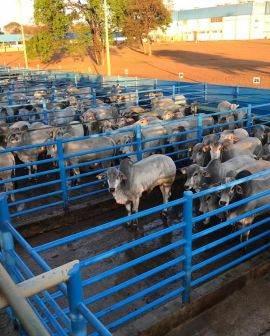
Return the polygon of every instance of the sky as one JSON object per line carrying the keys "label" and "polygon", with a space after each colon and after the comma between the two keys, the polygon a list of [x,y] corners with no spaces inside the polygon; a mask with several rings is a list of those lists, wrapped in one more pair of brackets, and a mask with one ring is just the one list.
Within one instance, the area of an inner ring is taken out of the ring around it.
{"label": "sky", "polygon": [[[1,7],[0,16],[0,26],[1,28],[8,23],[12,21],[20,22],[20,18],[19,11],[17,5],[17,0],[0,0]],[[238,3],[238,0],[203,0],[174,0],[175,8],[176,10],[183,9],[188,9],[196,7],[208,7],[215,6],[220,4],[229,3]],[[33,6],[34,0],[21,0],[23,9],[23,21],[25,24],[29,23],[33,15]],[[256,0],[259,1],[264,1],[262,0]]]}
{"label": "sky", "polygon": [[[1,7],[0,14],[0,26],[1,28],[8,23],[12,21],[20,22],[20,16],[19,11],[17,5],[17,0],[0,0]],[[22,4],[23,12],[23,21],[26,25],[30,20],[33,15],[33,6],[34,0],[21,0]]]}

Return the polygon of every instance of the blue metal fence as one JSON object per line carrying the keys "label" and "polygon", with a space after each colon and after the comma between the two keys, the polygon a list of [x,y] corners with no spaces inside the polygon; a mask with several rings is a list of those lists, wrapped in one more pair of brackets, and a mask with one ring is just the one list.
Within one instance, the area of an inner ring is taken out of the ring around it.
{"label": "blue metal fence", "polygon": [[[85,294],[83,301],[81,291],[78,271],[71,277],[70,292],[66,293],[65,287],[61,286],[52,293],[46,293],[45,298],[50,304],[50,308],[44,309],[44,301],[36,298],[35,305],[43,307],[45,317],[41,317],[51,333],[49,325],[53,321],[49,318],[52,307],[58,308],[57,318],[53,324],[59,334],[65,335],[69,329],[69,323],[64,328],[60,322],[65,321],[72,312],[71,328],[82,336],[85,329],[85,321],[79,314],[83,315],[101,335],[110,335],[106,329],[112,330],[163,303],[176,297],[182,297],[182,303],[189,302],[192,289],[253,256],[269,248],[270,244],[269,240],[270,234],[268,216],[250,225],[232,233],[228,233],[227,228],[241,219],[266,210],[270,208],[268,204],[221,223],[220,222],[199,231],[194,231],[195,224],[206,218],[226,212],[234,208],[270,194],[270,189],[264,192],[234,203],[203,215],[194,217],[192,203],[198,198],[250,180],[270,174],[270,170],[253,175],[249,177],[216,187],[199,193],[185,192],[183,198],[101,225],[89,229],[39,246],[32,247],[25,241],[11,224],[7,217],[7,208],[1,198],[1,224],[3,241],[9,243],[2,245],[2,257],[14,267],[8,269],[13,274],[18,274],[18,269],[27,270],[27,266],[16,253],[14,246],[11,242],[13,237],[20,244],[42,269],[46,271],[51,269],[46,261],[48,251],[55,250],[77,241],[83,243],[85,238],[92,243],[99,236],[108,234],[113,235],[128,221],[138,218],[142,221],[146,216],[154,215],[166,208],[183,207],[183,221],[176,220],[168,227],[163,228],[158,225],[156,229],[151,232],[123,244],[112,246],[109,250],[92,253],[80,261],[80,269],[85,276],[82,282],[82,287]],[[150,252],[145,250],[128,261],[122,256],[133,250],[146,244],[152,244]],[[254,234],[248,241],[239,242],[239,236],[250,229]],[[130,270],[140,265],[144,265],[143,271],[134,276]],[[120,274],[124,280],[113,285],[110,279]],[[244,247],[249,247],[248,252],[244,255],[238,253]],[[163,244],[156,243],[169,235],[170,239]],[[63,298],[68,294],[69,304],[63,304]],[[100,290],[96,293],[95,286]],[[109,260],[119,260],[113,263]],[[144,298],[149,298],[145,304]],[[97,285],[104,282],[102,287]],[[10,237],[5,238],[8,232]],[[117,259],[121,254],[122,258]],[[33,274],[28,272],[28,276]],[[91,313],[87,309],[96,313]],[[120,291],[121,295],[117,296]]]}
{"label": "blue metal fence", "polygon": [[[202,114],[185,118],[186,121],[194,122],[194,127],[186,131],[176,131],[174,134],[158,135],[156,137],[142,138],[142,130],[149,128],[153,130],[160,125],[178,125],[179,121],[175,120],[160,123],[143,127],[139,125],[123,130],[92,135],[74,139],[59,139],[38,145],[25,146],[0,150],[0,153],[24,153],[28,150],[57,146],[56,157],[15,165],[3,168],[0,168],[2,172],[10,171],[10,178],[4,179],[0,181],[0,186],[10,182],[19,184],[16,190],[9,190],[6,194],[15,196],[15,201],[9,202],[9,206],[12,210],[11,218],[35,212],[39,212],[50,207],[67,207],[82,199],[91,199],[108,190],[103,186],[104,180],[96,180],[95,176],[105,170],[105,166],[115,163],[126,156],[135,155],[138,160],[154,151],[161,150],[166,150],[166,154],[172,156],[176,163],[183,163],[189,160],[189,154],[188,149],[189,145],[199,142],[204,134],[210,133],[222,127],[244,123],[246,129],[251,132],[254,125],[254,121],[258,121],[259,116],[253,115],[253,108],[270,105],[270,104],[262,104],[254,107],[250,105],[246,108],[247,116],[244,120],[204,126],[206,119],[210,117],[217,117],[232,112],[218,112],[206,115]],[[78,151],[68,155],[65,151],[64,148],[67,143],[74,143],[81,141],[93,140],[107,136],[114,136],[118,134],[127,134],[127,132],[133,134],[132,142],[125,144],[114,145],[96,150]],[[154,141],[163,139],[167,142],[172,136],[179,137],[179,141],[171,143],[157,145]],[[35,166],[39,167],[34,173],[26,174],[25,170]],[[93,167],[98,164],[104,166],[83,172],[82,170],[89,166]],[[80,170],[79,174],[71,176],[71,172],[75,169]],[[129,148],[129,153],[118,152],[124,148]],[[12,177],[11,171],[16,169],[16,176]],[[81,182],[78,186],[73,184],[81,178]],[[81,160],[80,157],[86,157],[88,154],[88,158]],[[267,124],[268,120],[262,123]],[[182,140],[183,137],[188,139]],[[33,183],[36,179],[38,182]],[[38,203],[42,200],[42,204]]]}
{"label": "blue metal fence", "polygon": [[[67,207],[83,199],[90,199],[108,191],[103,185],[104,180],[97,180],[95,176],[104,171],[106,166],[113,164],[117,164],[118,160],[128,156],[134,156],[139,160],[154,151],[161,150],[166,150],[166,155],[172,156],[176,163],[183,163],[190,159],[188,149],[190,145],[201,141],[203,135],[216,131],[221,127],[243,123],[246,129],[251,133],[254,125],[261,117],[253,114],[253,109],[270,106],[270,104],[264,104],[255,106],[250,105],[245,109],[247,113],[246,119],[240,121],[224,122],[220,124],[211,124],[207,126],[206,121],[210,118],[215,118],[233,113],[229,111],[186,117],[185,121],[195,124],[192,128],[185,131],[177,130],[177,125],[181,125],[181,121],[175,120],[163,122],[143,127],[139,125],[122,130],[92,135],[74,139],[60,139],[38,145],[25,146],[0,150],[0,153],[14,153],[19,156],[30,150],[38,151],[42,148],[56,147],[56,157],[0,168],[1,172],[9,172],[9,178],[0,181],[0,187],[10,182],[18,184],[17,190],[8,190],[7,195],[14,195],[16,200],[9,203],[9,207],[12,211],[11,216],[12,218],[40,211],[52,207]],[[119,134],[131,134],[132,141],[125,144],[117,144],[94,150],[81,151],[80,149],[72,154],[65,153],[65,144],[70,143],[75,144],[80,141],[93,141],[109,136],[119,136]],[[142,130],[154,129],[160,126],[176,125],[175,132],[148,138],[142,138]],[[168,142],[172,137],[176,137],[174,143],[155,143],[155,141],[163,140]],[[37,166],[35,173],[26,174],[25,170]],[[79,174],[71,175],[74,169],[79,169]],[[129,153],[123,153],[124,148],[130,148]],[[13,177],[11,173],[15,168],[17,176]],[[80,179],[79,185],[73,185]],[[96,164],[102,167],[95,168]],[[268,124],[267,120],[262,124]],[[90,171],[89,166],[93,167]],[[86,172],[82,171],[87,168]]]}
{"label": "blue metal fence", "polygon": [[[47,271],[53,268],[50,252],[55,251],[60,254],[60,262],[67,257],[70,244],[80,243],[86,252],[78,267],[74,269],[67,288],[63,283],[52,291],[33,296],[30,301],[35,311],[51,335],[66,335],[72,331],[75,335],[111,335],[110,331],[120,327],[129,321],[174,298],[183,303],[189,303],[192,289],[259,253],[269,248],[269,217],[260,217],[258,221],[235,232],[229,232],[232,225],[242,219],[268,210],[270,205],[266,204],[223,222],[216,220],[216,216],[270,194],[269,190],[199,216],[193,215],[193,205],[198,199],[241,183],[270,174],[270,171],[261,172],[246,178],[197,193],[185,192],[181,198],[159,206],[125,217],[37,246],[32,246],[22,237],[11,223],[9,218],[16,218],[52,207],[66,207],[84,198],[89,199],[108,190],[100,182],[92,179],[95,175],[104,171],[104,167],[72,176],[68,173],[74,168],[82,168],[86,165],[106,162],[123,158],[128,154],[119,153],[78,163],[66,164],[67,160],[75,157],[133,146],[130,155],[135,155],[139,161],[144,154],[154,149],[167,149],[167,155],[173,156],[176,162],[184,162],[188,160],[188,144],[200,141],[203,135],[229,125],[243,123],[251,134],[255,122],[268,124],[269,90],[251,90],[247,88],[218,86],[206,84],[169,83],[150,80],[139,83],[137,79],[130,80],[124,79],[127,92],[135,93],[135,103],[139,102],[141,86],[145,85],[146,89],[141,91],[160,90],[167,96],[185,95],[191,99],[200,101],[201,108],[214,113],[187,118],[195,123],[192,129],[147,139],[142,138],[142,127],[138,125],[128,130],[134,133],[132,142],[96,150],[67,155],[63,149],[66,143],[124,133],[128,131],[118,131],[94,135],[76,139],[58,139],[49,143],[3,150],[0,153],[16,152],[34,149],[44,146],[57,146],[57,157],[1,168],[1,172],[15,169],[21,173],[0,182],[0,186],[9,182],[19,182],[19,189],[7,192],[7,196],[15,193],[16,201],[7,203],[1,195],[0,204],[1,260],[5,265],[15,282],[19,282],[32,277],[40,271]],[[216,102],[223,99],[239,102],[248,113],[245,120],[205,126],[206,117],[216,117],[233,112],[215,112]],[[76,85],[88,85],[89,77],[54,73],[43,73],[43,80],[38,72],[40,83],[48,83],[51,75],[54,80],[64,80],[66,85],[72,81]],[[167,208],[183,214],[181,221],[177,216],[166,228],[156,214]],[[144,227],[144,235],[132,235],[125,230],[124,224],[138,218]],[[180,140],[175,142],[172,150],[168,144],[145,149],[145,144],[150,143],[157,139],[168,139],[173,136],[178,136]],[[95,85],[94,89],[101,87],[100,82],[104,80],[103,87],[115,83],[114,79],[92,78],[91,83]],[[250,240],[239,242],[239,236],[251,229],[252,234]],[[26,175],[23,169],[37,165],[41,167],[37,172]],[[111,246],[102,249],[103,240],[109,240],[113,237]],[[80,185],[73,186],[68,185],[79,178],[84,179]],[[212,224],[205,226],[201,222],[207,218],[211,218]],[[89,96],[98,97],[93,90],[89,90]],[[76,257],[77,249],[72,251],[72,260]],[[1,78],[13,76],[11,71]],[[160,123],[165,126],[178,121]],[[245,247],[247,252],[244,256],[240,252]],[[43,105],[43,112],[47,114],[47,107]],[[38,182],[34,183],[31,179],[38,178]],[[21,77],[30,75],[26,71]],[[155,125],[145,127],[154,129]],[[29,205],[22,209],[23,204]],[[120,241],[114,241],[118,236]],[[182,158],[179,154],[186,154]],[[149,222],[154,224],[148,227]]]}

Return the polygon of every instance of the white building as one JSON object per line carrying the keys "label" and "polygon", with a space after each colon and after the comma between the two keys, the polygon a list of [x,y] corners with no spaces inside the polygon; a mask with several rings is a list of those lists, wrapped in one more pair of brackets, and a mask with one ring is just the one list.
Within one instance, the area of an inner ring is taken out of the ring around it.
{"label": "white building", "polygon": [[192,9],[188,10],[172,11],[172,23],[166,32],[166,36],[172,40],[194,41],[219,40],[234,40],[261,39],[270,38],[270,1],[263,2],[251,2],[229,5],[224,5],[213,7]]}

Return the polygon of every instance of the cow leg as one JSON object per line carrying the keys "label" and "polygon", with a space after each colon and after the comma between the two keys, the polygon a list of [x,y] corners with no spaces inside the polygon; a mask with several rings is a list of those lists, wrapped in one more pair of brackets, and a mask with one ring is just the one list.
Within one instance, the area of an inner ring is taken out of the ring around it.
{"label": "cow leg", "polygon": [[[12,191],[13,189],[13,183],[11,182],[9,182],[5,184],[5,188],[6,192]],[[15,197],[13,193],[11,195],[10,193],[10,198],[12,202],[15,202]]]}
{"label": "cow leg", "polygon": [[[130,216],[132,212],[132,204],[133,203],[129,202],[125,204],[126,209],[128,213],[128,216]],[[131,221],[127,221],[129,222],[126,222],[126,227],[129,229],[131,229]]]}
{"label": "cow leg", "polygon": [[[168,202],[171,195],[171,185],[160,185],[160,189],[163,197],[163,204],[169,203]],[[168,226],[168,208],[164,209],[163,210],[161,213],[161,218],[165,226]]]}
{"label": "cow leg", "polygon": [[[27,166],[28,174],[29,175],[33,174],[32,173],[32,171],[31,166]],[[30,181],[30,178],[29,179]]]}
{"label": "cow leg", "polygon": [[[245,218],[241,220],[240,221],[240,222],[242,226],[243,227],[244,227],[248,226],[252,224],[255,217],[253,216]],[[249,238],[250,230],[247,231],[241,234],[240,239],[241,244],[242,242],[246,242]],[[244,246],[241,253],[246,254],[247,250],[246,252],[246,246]]]}
{"label": "cow leg", "polygon": [[[132,213],[134,214],[138,212],[140,200],[141,195],[140,195],[135,199],[133,201]],[[139,222],[138,224],[138,219],[134,219],[132,222],[132,226],[133,230],[137,231],[138,229]]]}
{"label": "cow leg", "polygon": [[[31,170],[32,174],[36,174],[37,172],[37,165],[33,165],[32,167],[31,165]],[[33,177],[33,179],[36,183],[37,181],[37,177],[35,177],[37,176]]]}
{"label": "cow leg", "polygon": [[[18,181],[14,181],[13,183],[13,187],[15,190],[18,189]],[[11,176],[12,178],[16,178],[15,170],[12,170]]]}
{"label": "cow leg", "polygon": [[[74,176],[78,176],[80,175],[80,171],[78,167],[72,169]],[[72,184],[74,185],[78,185],[80,182],[80,178],[76,178],[78,179],[74,179]]]}

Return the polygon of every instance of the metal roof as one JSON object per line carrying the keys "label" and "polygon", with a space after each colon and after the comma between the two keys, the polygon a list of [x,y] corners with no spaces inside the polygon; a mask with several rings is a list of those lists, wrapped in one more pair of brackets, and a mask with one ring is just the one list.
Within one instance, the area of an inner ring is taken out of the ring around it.
{"label": "metal roof", "polygon": [[253,12],[253,3],[243,3],[243,4],[219,6],[206,8],[201,8],[188,10],[174,11],[173,14],[173,20],[185,20],[200,19],[216,17],[241,16],[239,15],[251,15]]}
{"label": "metal roof", "polygon": [[[7,43],[12,42],[22,42],[22,35],[20,34],[0,34],[0,43],[5,42]],[[30,37],[31,36],[27,35],[25,36],[26,40],[30,38]]]}

